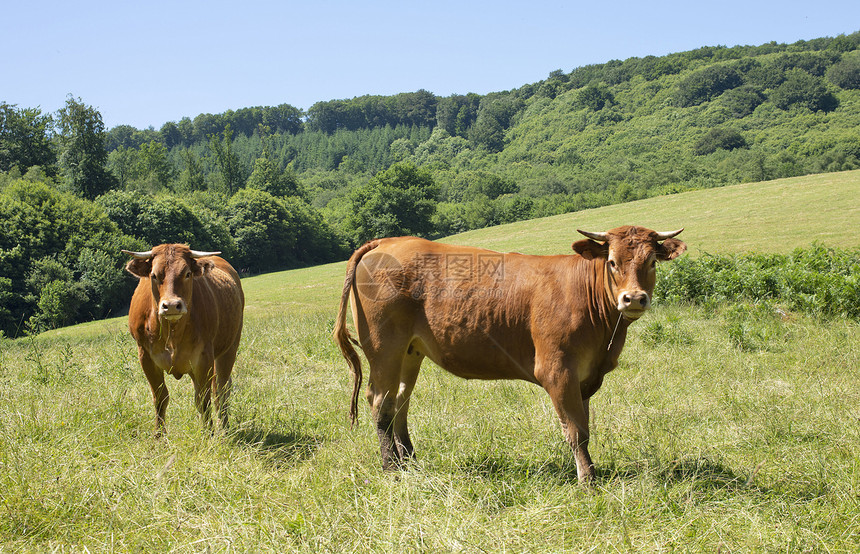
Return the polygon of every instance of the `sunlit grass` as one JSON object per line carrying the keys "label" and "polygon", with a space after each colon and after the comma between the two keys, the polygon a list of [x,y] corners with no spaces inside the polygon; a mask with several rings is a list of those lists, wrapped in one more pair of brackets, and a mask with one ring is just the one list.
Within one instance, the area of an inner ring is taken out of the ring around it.
{"label": "sunlit grass", "polygon": [[[171,395],[165,439],[153,439],[154,415],[150,395],[123,317],[0,344],[0,551],[294,552],[523,552],[804,551],[855,552],[860,548],[860,379],[860,328],[854,322],[773,311],[752,303],[692,307],[660,305],[632,328],[621,362],[592,401],[592,452],[597,468],[597,483],[591,490],[577,484],[575,465],[547,395],[539,387],[521,382],[463,381],[426,362],[416,387],[409,421],[419,460],[403,473],[383,474],[368,408],[363,402],[358,425],[351,429],[347,415],[352,376],[329,338],[341,289],[344,263],[245,279],[246,325],[234,376],[230,430],[211,437],[197,419],[190,380],[167,379]],[[566,251],[577,226],[599,228],[632,221],[665,228],[684,225],[690,249],[719,252],[720,239],[736,232],[698,218],[694,202],[646,222],[637,204],[621,215],[589,211],[562,225],[545,219],[519,231],[492,229],[451,240],[538,253]],[[774,227],[752,225],[746,232],[750,249],[786,251],[794,244],[765,242],[768,233],[786,237],[795,222],[814,217],[811,210]],[[857,172],[822,178],[852,178],[856,189]],[[725,252],[741,248],[727,241]]]}
{"label": "sunlit grass", "polygon": [[[325,310],[250,322],[236,374],[232,428],[224,435],[208,436],[193,410],[190,382],[172,380],[167,438],[152,439],[152,405],[131,344],[106,332],[99,340],[36,339],[4,343],[0,395],[0,483],[8,516],[0,522],[0,540],[9,548],[89,548],[93,550],[223,550],[366,551],[370,550],[495,551],[773,549],[854,551],[858,546],[860,432],[858,426],[860,347],[856,323],[837,321],[824,325],[800,315],[761,322],[776,339],[761,349],[738,348],[728,326],[743,315],[697,308],[661,307],[634,328],[622,362],[593,400],[593,453],[599,478],[593,491],[577,485],[575,467],[546,394],[527,383],[461,381],[428,363],[416,387],[411,420],[419,460],[402,475],[383,474],[366,406],[355,430],[346,422],[350,377],[332,345],[315,339],[330,331],[331,321]],[[45,369],[37,369],[35,348]]]}

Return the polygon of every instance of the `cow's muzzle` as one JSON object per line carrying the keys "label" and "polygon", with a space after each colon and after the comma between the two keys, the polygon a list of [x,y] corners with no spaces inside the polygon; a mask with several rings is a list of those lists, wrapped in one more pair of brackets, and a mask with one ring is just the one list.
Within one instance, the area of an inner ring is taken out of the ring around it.
{"label": "cow's muzzle", "polygon": [[177,320],[187,313],[187,307],[185,303],[182,299],[171,299],[173,300],[163,299],[159,305],[159,316],[169,321],[173,321]]}
{"label": "cow's muzzle", "polygon": [[650,297],[647,292],[640,290],[634,291],[624,291],[618,295],[618,299],[617,308],[627,319],[634,320],[639,318],[647,311],[650,306]]}

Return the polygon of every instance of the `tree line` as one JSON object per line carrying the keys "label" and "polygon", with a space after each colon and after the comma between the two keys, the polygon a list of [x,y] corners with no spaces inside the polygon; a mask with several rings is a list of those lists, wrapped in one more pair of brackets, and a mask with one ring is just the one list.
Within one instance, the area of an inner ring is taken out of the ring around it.
{"label": "tree line", "polygon": [[[122,311],[133,283],[123,276],[120,248],[145,249],[159,242],[186,242],[199,249],[221,250],[240,270],[252,273],[340,259],[364,240],[381,235],[412,234],[435,237],[481,227],[699,188],[860,167],[860,33],[791,44],[705,48],[659,57],[650,56],[551,72],[547,79],[507,91],[439,97],[427,91],[317,102],[305,112],[286,104],[199,115],[141,131],[125,124],[106,130],[98,110],[72,95],[54,115],[0,101],[0,329],[10,336]],[[95,286],[104,275],[105,290]]]}

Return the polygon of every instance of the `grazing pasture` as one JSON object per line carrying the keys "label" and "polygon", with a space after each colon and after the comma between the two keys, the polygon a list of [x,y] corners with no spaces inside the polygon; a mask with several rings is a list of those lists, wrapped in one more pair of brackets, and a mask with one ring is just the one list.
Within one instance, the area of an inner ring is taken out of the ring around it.
{"label": "grazing pasture", "polygon": [[[597,462],[594,488],[578,485],[575,464],[546,392],[528,383],[463,381],[425,361],[409,419],[419,458],[406,472],[384,474],[379,468],[378,442],[365,402],[355,429],[347,421],[352,376],[331,338],[345,263],[246,278],[245,329],[235,369],[230,428],[225,434],[207,435],[193,407],[191,381],[172,382],[166,437],[154,440],[151,397],[123,318],[94,322],[0,344],[0,551],[305,552],[423,551],[438,552],[609,552],[716,551],[857,552],[860,544],[860,327],[853,319],[815,317],[748,301],[699,305],[659,304],[632,327],[620,363],[592,400],[591,453]],[[703,253],[784,252],[818,241],[835,247],[860,247],[860,171],[694,192],[469,233],[446,241],[540,254],[568,252],[577,227],[596,230],[631,222],[662,229],[687,228],[682,236],[695,257]]]}

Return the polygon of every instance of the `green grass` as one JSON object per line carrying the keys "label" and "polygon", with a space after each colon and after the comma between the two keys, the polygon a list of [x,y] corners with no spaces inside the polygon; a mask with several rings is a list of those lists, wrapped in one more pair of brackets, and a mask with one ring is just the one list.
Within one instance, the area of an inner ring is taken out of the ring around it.
{"label": "green grass", "polygon": [[[776,313],[754,304],[702,307],[660,306],[633,327],[619,367],[593,399],[592,448],[599,478],[593,490],[578,485],[574,463],[546,393],[527,383],[463,381],[427,363],[416,386],[410,419],[419,459],[408,471],[394,475],[381,472],[376,436],[365,404],[354,430],[346,420],[352,379],[330,336],[343,276],[343,263],[246,279],[246,327],[235,371],[231,429],[224,435],[209,436],[195,417],[190,380],[169,380],[168,436],[155,441],[150,395],[123,317],[74,327],[0,344],[0,551],[353,552],[407,551],[454,552],[713,552],[717,551],[856,552],[860,547],[860,381],[860,326],[855,322]],[[818,240],[831,246],[857,247],[858,171],[761,184],[757,197],[749,185],[685,194],[465,234],[450,241],[535,253],[566,252],[578,226],[601,229],[629,222],[664,228],[683,227],[692,252],[786,251]]]}
{"label": "green grass", "polygon": [[577,228],[600,231],[625,224],[634,224],[665,231],[686,228],[680,237],[690,245],[689,254],[695,256],[702,253],[789,252],[794,248],[808,246],[814,239],[832,247],[860,247],[860,170],[776,180],[763,183],[752,183],[684,193],[611,206],[468,232],[448,238],[442,242],[460,243],[506,251],[542,254],[568,253],[572,242],[578,238]]}

